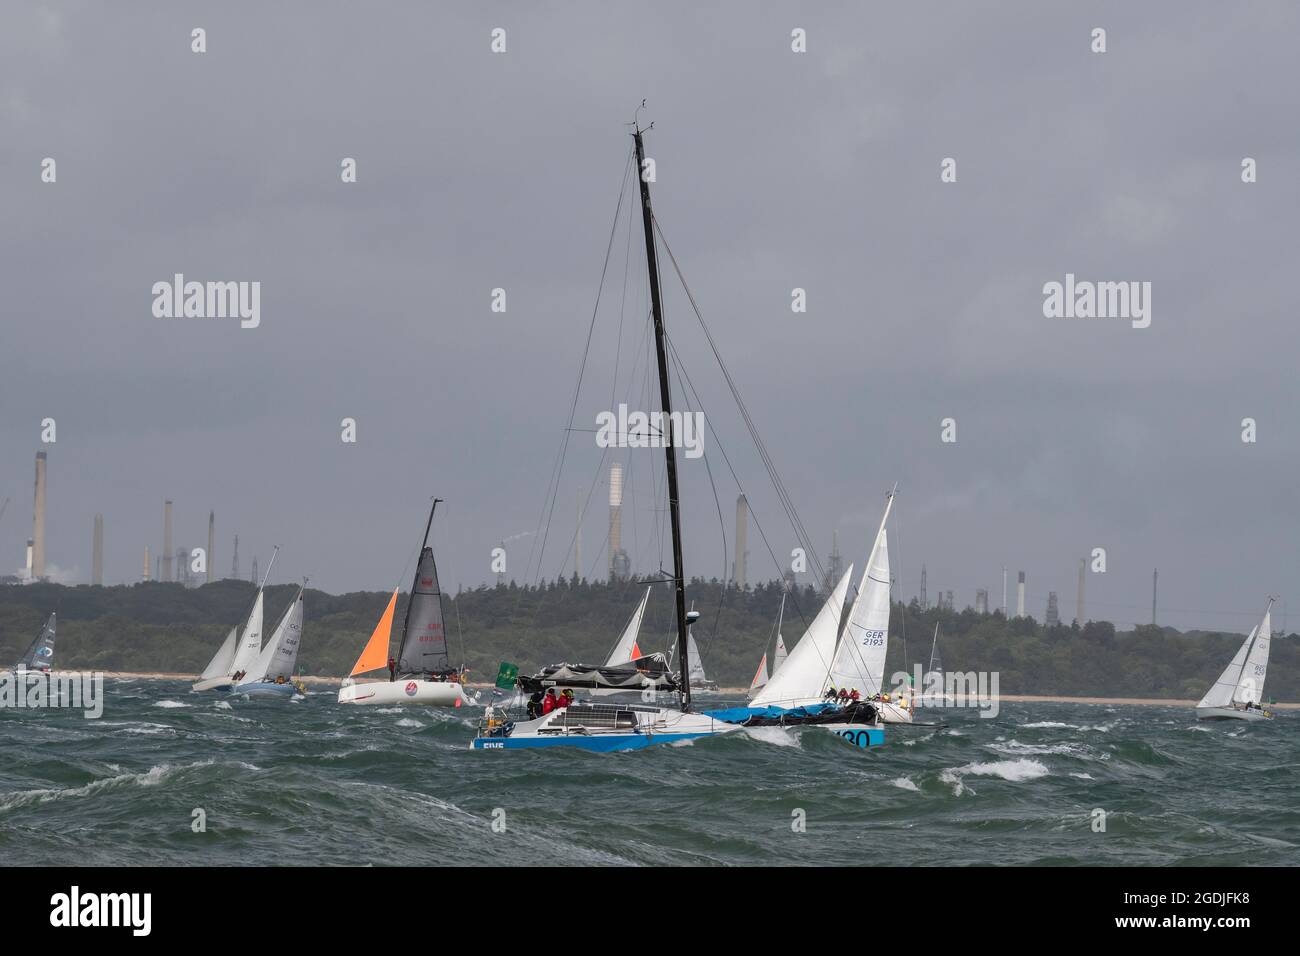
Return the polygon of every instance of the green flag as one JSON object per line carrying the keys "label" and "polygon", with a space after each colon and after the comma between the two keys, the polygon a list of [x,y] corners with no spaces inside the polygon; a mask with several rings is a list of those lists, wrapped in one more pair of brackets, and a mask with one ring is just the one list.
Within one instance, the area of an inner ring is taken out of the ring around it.
{"label": "green flag", "polygon": [[503,689],[509,689],[514,688],[518,673],[518,666],[508,662],[502,661],[500,665],[497,677],[495,683],[495,687]]}

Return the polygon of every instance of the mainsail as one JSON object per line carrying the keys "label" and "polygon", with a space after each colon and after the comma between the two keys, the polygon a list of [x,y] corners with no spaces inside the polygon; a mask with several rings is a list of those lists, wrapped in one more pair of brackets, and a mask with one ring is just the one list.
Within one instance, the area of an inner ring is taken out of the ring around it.
{"label": "mainsail", "polygon": [[432,548],[426,545],[422,551],[407,611],[398,660],[401,674],[413,674],[445,672],[450,668],[437,570]]}
{"label": "mainsail", "polygon": [[1248,654],[1241,678],[1238,684],[1237,700],[1243,703],[1261,703],[1263,699],[1263,690],[1267,671],[1271,633],[1271,605],[1258,628],[1255,640]]}
{"label": "mainsail", "polygon": [[775,672],[764,688],[752,701],[753,706],[772,704],[787,707],[819,702],[834,655],[844,600],[853,569],[851,564],[821,609],[784,663]]}
{"label": "mainsail", "polygon": [[639,632],[651,589],[648,586],[638,606],[629,620],[617,643],[605,663],[606,667],[627,663],[642,656],[638,644],[638,638]]}
{"label": "mainsail", "polygon": [[280,677],[288,678],[292,675],[299,649],[303,619],[303,587],[299,592],[281,619],[271,637],[255,662],[249,669],[243,681],[272,681]]}
{"label": "mainsail", "polygon": [[56,627],[56,614],[52,613],[37,638],[15,666],[15,670],[23,670],[48,672],[52,666]]}
{"label": "mainsail", "polygon": [[200,682],[231,675],[234,671],[233,665],[238,637],[238,627],[234,625],[214,656],[198,678]]}
{"label": "mainsail", "polygon": [[261,651],[263,619],[263,591],[259,589],[251,612],[244,627],[240,641],[231,664],[230,674],[248,671],[255,663]]}
{"label": "mainsail", "polygon": [[838,689],[857,690],[866,698],[882,692],[890,610],[890,575],[886,532],[883,527],[879,532],[842,639],[839,643],[829,677],[830,685]]}

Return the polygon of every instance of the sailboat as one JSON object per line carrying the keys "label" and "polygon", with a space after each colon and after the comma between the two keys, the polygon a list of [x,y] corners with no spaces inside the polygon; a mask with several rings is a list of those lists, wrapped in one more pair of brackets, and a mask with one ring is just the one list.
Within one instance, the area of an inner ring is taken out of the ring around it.
{"label": "sailboat", "polygon": [[54,646],[56,631],[56,613],[52,613],[40,633],[20,659],[15,663],[12,669],[16,674],[48,674],[52,669]]}
{"label": "sailboat", "polygon": [[[648,699],[654,689],[675,690],[679,695],[678,709],[643,704],[608,703],[590,700],[559,707],[542,716],[514,720],[508,710],[489,705],[471,746],[478,751],[566,746],[601,752],[639,749],[657,743],[685,741],[735,731],[738,726],[693,711],[677,465],[669,371],[651,197],[647,177],[638,175],[660,394],[665,432],[664,446],[673,556],[673,578],[677,632],[676,655],[680,672],[675,680],[663,665],[663,655],[656,654],[613,667],[594,667],[564,664],[545,668],[535,677],[518,679],[520,689],[534,693],[543,688],[596,689],[615,687],[622,689],[643,688]],[[635,170],[646,169],[642,127],[634,123]]]}
{"label": "sailboat", "polygon": [[632,615],[606,661],[604,666],[612,667],[630,662],[642,656],[638,643],[639,632],[644,615],[651,589],[647,587],[644,595]]}
{"label": "sailboat", "polygon": [[233,689],[234,693],[254,697],[290,697],[296,692],[303,693],[304,687],[291,681],[299,649],[303,623],[304,607],[303,598],[305,582],[285,612],[271,637]]}
{"label": "sailboat", "polygon": [[388,681],[356,682],[356,676],[388,667],[388,652],[398,591],[394,591],[376,627],[339,691],[338,702],[349,704],[416,704],[459,707],[470,701],[465,695],[460,671],[451,667],[445,632],[437,565],[428,539],[436,507],[442,500],[435,498],[431,507],[404,621],[398,654],[393,663]]}
{"label": "sailboat", "polygon": [[780,668],[788,655],[784,644],[781,630],[783,621],[783,616],[787,593],[783,591],[776,627],[776,646],[774,652],[772,665],[769,670],[767,654],[765,648],[746,697],[752,699],[766,685],[773,673]]}
{"label": "sailboat", "polygon": [[1203,720],[1230,719],[1257,721],[1273,719],[1273,714],[1262,706],[1264,681],[1266,677],[1271,636],[1271,608],[1274,599],[1270,598],[1262,620],[1250,633],[1228,666],[1196,706],[1196,717]]}
{"label": "sailboat", "polygon": [[274,551],[255,597],[254,604],[236,641],[234,628],[202,673],[191,689],[196,692],[213,691],[224,693],[232,690],[238,679],[242,679],[261,653],[264,609],[264,589],[278,552],[278,546]]}
{"label": "sailboat", "polygon": [[936,707],[951,706],[954,702],[953,697],[945,692],[942,661],[937,645],[939,625],[936,621],[929,664],[922,678],[922,689],[915,702],[916,707]]}

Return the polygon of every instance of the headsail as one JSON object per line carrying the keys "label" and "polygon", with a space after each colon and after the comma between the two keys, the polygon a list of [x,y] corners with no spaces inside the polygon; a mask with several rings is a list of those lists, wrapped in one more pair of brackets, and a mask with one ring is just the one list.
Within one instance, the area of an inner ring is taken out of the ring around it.
{"label": "headsail", "polygon": [[52,668],[54,646],[56,630],[56,613],[52,613],[36,639],[15,666],[16,670],[23,670],[47,672]]}
{"label": "headsail", "polygon": [[638,636],[651,588],[648,586],[638,606],[629,620],[617,643],[605,663],[606,667],[623,664],[641,657],[642,655],[638,645]]}
{"label": "headsail", "polygon": [[303,618],[303,588],[300,589],[294,600],[286,611],[255,663],[249,669],[244,681],[274,680],[279,677],[287,678],[292,676],[300,643]]}
{"label": "headsail", "polygon": [[787,707],[819,702],[834,655],[844,600],[853,569],[851,564],[830,596],[786,660],[752,702],[755,707],[771,704]]}
{"label": "headsail", "polygon": [[387,664],[392,625],[399,590],[395,588],[386,608],[357,661],[350,672],[350,676],[383,668]]}
{"label": "headsail", "polygon": [[688,629],[688,643],[687,647],[689,679],[693,685],[701,686],[709,682],[704,669],[699,649],[692,632]]}
{"label": "headsail", "polygon": [[1238,684],[1242,674],[1248,652],[1258,630],[1258,625],[1251,631],[1229,664],[1199,702],[1197,707],[1230,707],[1235,696]]}
{"label": "headsail", "polygon": [[234,671],[233,665],[238,639],[238,626],[233,626],[228,635],[199,677],[200,682],[231,675]]}
{"label": "headsail", "polygon": [[886,531],[881,527],[862,579],[859,592],[837,650],[829,677],[830,686],[851,690],[856,688],[865,698],[882,692],[887,649],[890,608],[890,574]]}
{"label": "headsail", "polygon": [[756,672],[751,682],[748,695],[751,699],[768,681],[768,666],[767,655],[765,652],[760,661]]}
{"label": "headsail", "polygon": [[398,660],[401,673],[408,674],[444,672],[450,668],[437,570],[432,548],[425,545],[421,555],[408,608]]}

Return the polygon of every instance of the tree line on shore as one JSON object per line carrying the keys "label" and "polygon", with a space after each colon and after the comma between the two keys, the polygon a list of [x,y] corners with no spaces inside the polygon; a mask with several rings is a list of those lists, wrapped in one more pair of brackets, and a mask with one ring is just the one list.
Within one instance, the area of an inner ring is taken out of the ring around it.
{"label": "tree line on shore", "polygon": [[[1244,635],[1146,626],[1122,632],[1106,621],[1048,627],[1033,619],[920,606],[915,600],[892,608],[887,673],[927,666],[936,623],[943,664],[948,671],[998,671],[1001,693],[1076,696],[1199,698],[1237,650]],[[247,581],[225,580],[189,590],[176,583],[147,582],[115,587],[66,586],[46,583],[0,588],[0,668],[19,659],[51,611],[58,611],[57,668],[198,674],[234,624],[244,623],[257,589]],[[652,588],[639,643],[643,652],[667,651],[675,640],[673,593],[667,583],[633,580],[614,582],[563,579],[530,586],[501,583],[444,595],[444,615],[452,661],[469,665],[471,679],[492,680],[501,661],[510,661],[526,672],[549,663],[602,663],[648,585]],[[686,597],[702,614],[694,630],[709,677],[725,687],[747,687],[764,652],[771,654],[784,586],[779,580],[741,589],[715,580],[692,579]],[[298,663],[301,673],[320,676],[346,676],[386,605],[388,592],[356,592],[334,595],[308,588],[303,639]],[[1300,655],[1293,640],[1277,639],[1272,648],[1266,695],[1279,700],[1300,700]],[[791,650],[824,600],[809,586],[788,591],[782,633]],[[264,634],[269,634],[295,594],[297,586],[277,585],[266,588]],[[407,595],[399,596],[393,639],[399,638]]]}

